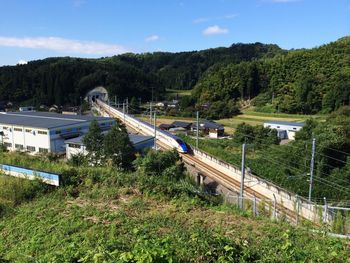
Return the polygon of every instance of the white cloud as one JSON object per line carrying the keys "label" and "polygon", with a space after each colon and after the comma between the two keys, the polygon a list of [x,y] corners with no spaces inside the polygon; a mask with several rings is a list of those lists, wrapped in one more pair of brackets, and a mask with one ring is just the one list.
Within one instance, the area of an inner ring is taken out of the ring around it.
{"label": "white cloud", "polygon": [[195,23],[201,23],[206,22],[210,20],[211,19],[207,18],[201,17],[203,18],[198,18],[192,21]]}
{"label": "white cloud", "polygon": [[82,41],[62,38],[56,37],[28,37],[24,38],[8,37],[0,37],[0,46],[15,47],[25,48],[40,49],[45,49],[63,52],[66,53],[78,54],[99,55],[114,55],[129,52],[128,49],[120,45],[100,43],[101,42]]}
{"label": "white cloud", "polygon": [[202,33],[207,36],[212,35],[226,34],[230,31],[228,29],[219,27],[218,25],[213,25],[215,26],[210,26],[205,29]]}
{"label": "white cloud", "polygon": [[157,41],[161,38],[157,35],[152,35],[146,38],[145,39],[146,42],[152,42]]}
{"label": "white cloud", "polygon": [[299,0],[265,0],[272,3],[288,3],[301,1]]}
{"label": "white cloud", "polygon": [[16,63],[19,65],[23,65],[28,64],[28,62],[24,60],[20,60]]}
{"label": "white cloud", "polygon": [[210,21],[217,20],[232,19],[237,17],[239,15],[237,14],[227,14],[227,15],[216,17],[200,17],[193,20],[193,23],[201,23]]}

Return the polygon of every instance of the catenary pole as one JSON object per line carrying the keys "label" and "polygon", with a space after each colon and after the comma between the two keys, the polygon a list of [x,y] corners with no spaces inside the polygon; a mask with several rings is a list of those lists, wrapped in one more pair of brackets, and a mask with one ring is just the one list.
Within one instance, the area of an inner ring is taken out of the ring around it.
{"label": "catenary pole", "polygon": [[157,149],[156,140],[156,110],[154,113],[154,149],[156,150]]}
{"label": "catenary pole", "polygon": [[196,115],[196,147],[198,150],[199,141],[198,143],[199,137],[199,113],[197,110]]}
{"label": "catenary pole", "polygon": [[243,209],[243,202],[244,186],[245,170],[245,149],[246,145],[244,142],[242,145],[242,155],[241,172],[241,176],[240,193],[240,200],[239,205],[240,203],[240,208]]}
{"label": "catenary pole", "polygon": [[309,194],[308,199],[310,203],[311,201],[312,196],[313,180],[314,169],[315,157],[316,143],[316,139],[314,138],[313,137],[312,144],[312,154],[310,166],[310,175],[309,190]]}

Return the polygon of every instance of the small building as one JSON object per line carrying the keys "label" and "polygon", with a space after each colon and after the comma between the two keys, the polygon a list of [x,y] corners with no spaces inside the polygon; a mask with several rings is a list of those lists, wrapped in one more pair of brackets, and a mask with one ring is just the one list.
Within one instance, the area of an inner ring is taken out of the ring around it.
{"label": "small building", "polygon": [[26,106],[24,107],[19,107],[19,111],[22,112],[35,112],[35,107],[33,106]]}
{"label": "small building", "polygon": [[[217,138],[223,136],[224,136],[224,126],[215,122],[204,120],[206,121],[200,121],[199,124],[199,131],[206,135],[207,135],[211,138]],[[192,132],[197,130],[197,124],[195,123],[193,123],[191,127]]]}
{"label": "small building", "polygon": [[167,131],[172,128],[173,128],[175,127],[171,124],[161,124],[157,127],[162,130]]}
{"label": "small building", "polygon": [[33,154],[38,153],[46,153],[50,152],[61,153],[65,153],[65,147],[64,140],[80,136],[88,132],[92,120],[97,120],[102,130],[108,129],[115,124],[115,120],[111,118],[98,117],[77,115],[77,116],[46,112],[9,112],[5,113],[0,113],[0,140],[9,151],[25,151]]}
{"label": "small building", "polygon": [[[85,146],[82,141],[83,141],[84,136],[80,136],[75,138],[69,139],[65,141],[66,149],[66,158],[69,159],[74,155],[81,154],[86,155],[88,152]],[[152,148],[154,145],[154,137],[152,136],[146,136],[135,134],[129,134],[129,138],[134,147],[136,151],[142,151],[146,149]],[[103,134],[107,134],[106,130]]]}
{"label": "small building", "polygon": [[190,130],[191,128],[192,123],[180,121],[174,121],[172,124],[173,128],[181,128],[185,130]]}
{"label": "small building", "polygon": [[267,127],[271,129],[276,129],[277,131],[278,137],[281,139],[285,139],[294,140],[296,132],[300,130],[304,127],[305,123],[301,122],[302,123],[294,122],[274,121],[269,121],[264,123],[264,127]]}

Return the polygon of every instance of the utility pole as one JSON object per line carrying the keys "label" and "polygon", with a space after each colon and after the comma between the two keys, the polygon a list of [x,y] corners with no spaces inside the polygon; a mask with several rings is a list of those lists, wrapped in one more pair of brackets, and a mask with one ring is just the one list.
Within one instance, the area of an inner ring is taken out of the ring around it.
{"label": "utility pole", "polygon": [[313,137],[312,144],[312,154],[310,166],[310,174],[309,191],[309,195],[308,199],[310,203],[311,201],[312,194],[313,180],[314,167],[315,157],[316,143],[316,139],[314,138]]}
{"label": "utility pole", "polygon": [[156,140],[156,110],[154,113],[154,149],[156,150],[157,149]]}
{"label": "utility pole", "polygon": [[243,209],[243,200],[244,186],[245,170],[245,149],[246,145],[244,142],[242,145],[242,155],[241,172],[241,176],[240,193],[240,201],[239,199],[240,208]]}
{"label": "utility pole", "polygon": [[126,98],[126,112],[128,115],[128,109],[129,105],[128,102],[128,98]]}
{"label": "utility pole", "polygon": [[199,113],[197,110],[196,115],[196,121],[197,119],[196,126],[196,147],[198,150],[199,141],[198,143],[199,137]]}
{"label": "utility pole", "polygon": [[125,103],[123,103],[123,113],[124,125],[125,123]]}
{"label": "utility pole", "polygon": [[150,102],[150,123],[152,126],[152,102]]}
{"label": "utility pole", "polygon": [[117,96],[115,94],[114,99],[115,107],[117,107]]}

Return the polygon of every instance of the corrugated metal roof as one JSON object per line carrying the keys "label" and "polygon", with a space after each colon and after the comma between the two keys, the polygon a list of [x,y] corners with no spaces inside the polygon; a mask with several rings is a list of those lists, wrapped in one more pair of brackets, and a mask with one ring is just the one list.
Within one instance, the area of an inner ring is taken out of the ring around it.
{"label": "corrugated metal roof", "polygon": [[297,127],[301,127],[305,126],[305,123],[303,122],[292,122],[276,121],[267,121],[269,122],[265,122],[264,124],[268,124],[281,125],[292,126]]}
{"label": "corrugated metal roof", "polygon": [[110,118],[79,115],[69,115],[47,112],[8,112],[6,113],[0,113],[0,123],[4,125],[15,125],[28,127],[49,129],[63,126],[86,123],[90,122],[95,119],[99,121],[106,120],[114,120]]}
{"label": "corrugated metal roof", "polygon": [[[129,134],[129,138],[132,144],[135,145],[136,145],[143,142],[150,140],[154,138],[153,136],[147,136],[135,134]],[[69,144],[69,143],[73,144],[84,145],[82,141],[84,137],[84,135],[81,136],[67,140],[66,139],[65,144]],[[101,133],[105,135],[108,132],[106,131]]]}

